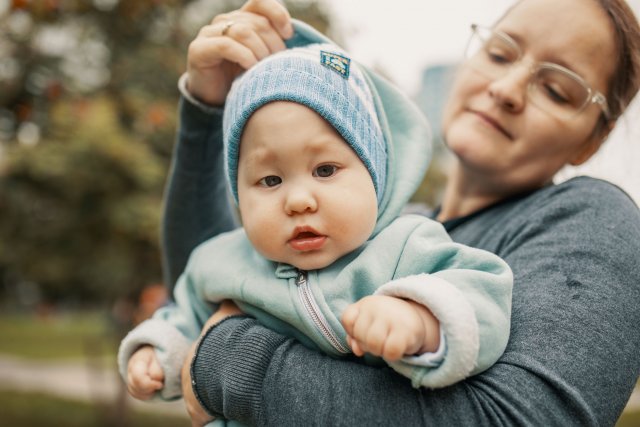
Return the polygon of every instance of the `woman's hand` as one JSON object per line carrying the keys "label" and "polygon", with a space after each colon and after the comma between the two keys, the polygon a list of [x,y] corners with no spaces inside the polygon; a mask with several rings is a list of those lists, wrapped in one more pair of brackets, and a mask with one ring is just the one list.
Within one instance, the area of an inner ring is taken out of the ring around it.
{"label": "woman's hand", "polygon": [[[198,339],[192,346],[185,360],[181,373],[183,397],[187,411],[191,419],[193,427],[201,426],[212,420],[212,417],[206,412],[197,399],[193,391],[190,368],[198,343]],[[235,303],[229,300],[225,300],[220,304],[219,308],[207,321],[203,327],[201,334],[205,333],[210,328],[229,316],[243,313]]]}
{"label": "woman's hand", "polygon": [[218,310],[207,320],[202,329],[201,335],[205,333],[209,329],[229,316],[238,315],[244,314],[233,301],[229,300],[225,300],[220,303]]}
{"label": "woman's hand", "polygon": [[242,70],[247,69],[268,55],[285,49],[284,39],[290,38],[293,34],[290,15],[284,6],[276,0],[249,0],[238,10],[216,16],[210,25],[204,26],[189,46],[187,59],[188,89],[193,96],[210,105],[222,105],[234,79]]}

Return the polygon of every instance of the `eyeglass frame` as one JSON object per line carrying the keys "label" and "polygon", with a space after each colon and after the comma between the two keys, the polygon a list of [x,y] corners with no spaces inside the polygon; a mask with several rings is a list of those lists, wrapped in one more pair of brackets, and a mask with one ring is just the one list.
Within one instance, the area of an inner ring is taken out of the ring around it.
{"label": "eyeglass frame", "polygon": [[[577,73],[563,66],[550,62],[540,61],[532,64],[529,68],[530,74],[528,84],[529,91],[534,82],[530,79],[541,69],[548,69],[560,71],[566,74],[572,78],[586,89],[587,95],[582,105],[576,109],[575,115],[568,118],[573,119],[585,110],[590,104],[597,104],[601,109],[606,120],[610,120],[612,117],[606,96],[599,91],[594,89]],[[505,32],[488,27],[473,23],[471,26],[472,33],[465,49],[465,60],[467,61],[471,58],[469,54],[470,47],[474,36],[478,37],[483,44],[487,41],[481,37],[478,31],[485,31],[512,46],[518,55],[508,66],[510,67],[523,60],[524,53],[519,44]]]}

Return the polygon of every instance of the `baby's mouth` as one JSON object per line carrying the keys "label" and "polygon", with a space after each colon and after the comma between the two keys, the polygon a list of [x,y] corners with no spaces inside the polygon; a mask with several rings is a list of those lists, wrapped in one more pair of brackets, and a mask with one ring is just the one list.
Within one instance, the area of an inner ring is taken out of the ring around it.
{"label": "baby's mouth", "polygon": [[327,238],[327,237],[308,227],[297,228],[287,243],[295,250],[303,252],[311,251],[320,249],[324,244]]}
{"label": "baby's mouth", "polygon": [[310,231],[305,231],[298,233],[294,238],[295,240],[302,239],[307,239],[311,238],[318,237],[318,234],[315,233]]}

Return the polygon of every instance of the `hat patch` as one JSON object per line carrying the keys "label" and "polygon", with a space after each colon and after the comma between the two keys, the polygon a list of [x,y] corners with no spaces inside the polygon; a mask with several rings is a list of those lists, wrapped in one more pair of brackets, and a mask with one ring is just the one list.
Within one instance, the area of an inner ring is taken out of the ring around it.
{"label": "hat patch", "polygon": [[327,67],[336,72],[344,78],[348,80],[350,69],[350,58],[334,53],[324,51],[320,51],[321,57],[321,64]]}

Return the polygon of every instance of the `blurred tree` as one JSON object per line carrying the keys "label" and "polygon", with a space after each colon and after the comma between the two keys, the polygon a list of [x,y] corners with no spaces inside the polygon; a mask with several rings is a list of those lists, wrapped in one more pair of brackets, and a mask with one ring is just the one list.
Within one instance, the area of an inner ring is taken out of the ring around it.
{"label": "blurred tree", "polygon": [[[143,287],[161,280],[158,236],[162,194],[176,129],[177,79],[185,69],[186,49],[200,27],[208,23],[216,14],[239,7],[244,1],[230,0],[0,0],[0,272],[5,296],[21,284],[38,285],[40,295],[49,302],[72,298],[82,301],[113,301],[121,296],[134,300]],[[305,20],[324,32],[329,30],[329,12],[320,0],[291,0],[286,3],[293,16]]]}

